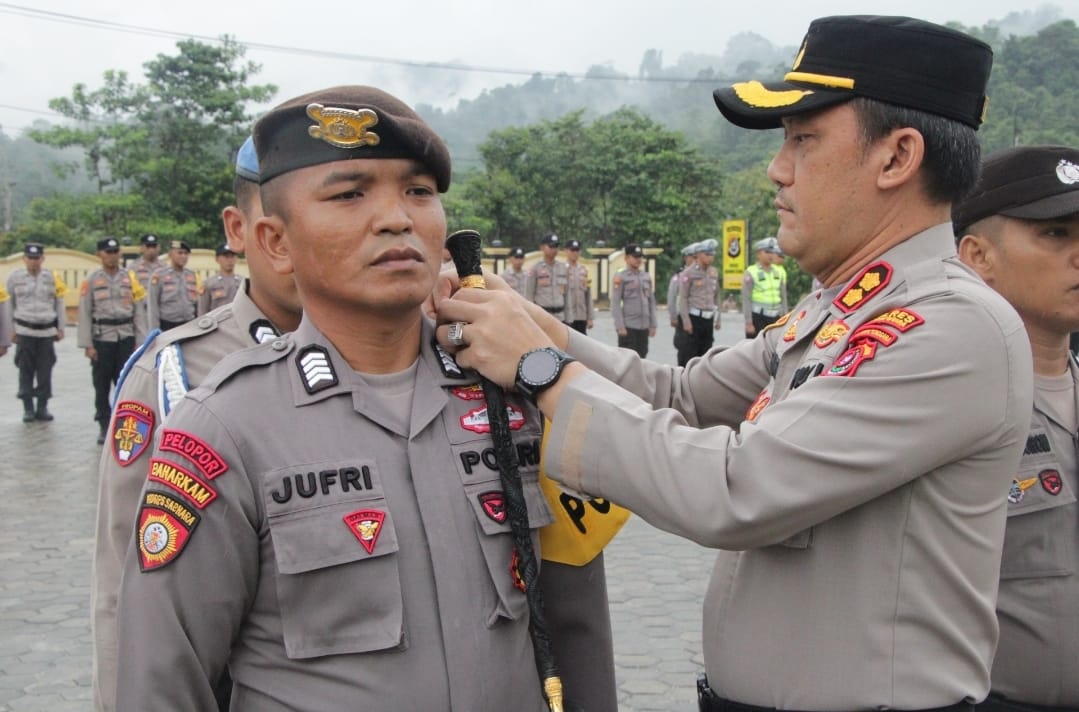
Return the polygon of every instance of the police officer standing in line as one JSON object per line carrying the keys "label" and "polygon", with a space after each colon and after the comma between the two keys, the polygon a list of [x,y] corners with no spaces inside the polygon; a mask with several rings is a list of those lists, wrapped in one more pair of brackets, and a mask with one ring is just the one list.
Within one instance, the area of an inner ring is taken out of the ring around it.
{"label": "police officer standing in line", "polygon": [[215,258],[220,268],[219,273],[208,278],[204,284],[198,299],[197,315],[201,316],[206,313],[226,304],[231,303],[243,284],[243,278],[235,273],[237,261],[237,255],[226,242],[216,248]]}
{"label": "police officer standing in line", "polygon": [[[154,433],[159,430],[164,418],[189,388],[197,388],[215,364],[230,353],[271,339],[298,326],[302,313],[294,281],[290,275],[277,275],[264,254],[254,248],[254,225],[263,215],[258,188],[258,164],[252,138],[248,138],[237,153],[233,186],[235,202],[221,212],[224,231],[234,252],[245,252],[250,276],[232,302],[182,326],[159,334],[136,355],[117,388],[115,412],[99,464],[99,485],[95,548],[91,590],[94,642],[94,695],[96,712],[116,711],[117,657],[116,607],[124,555],[132,540],[141,489],[145,482]],[[214,687],[221,709],[226,709],[231,685],[225,681]]]}
{"label": "police officer standing in line", "polygon": [[[212,684],[227,664],[234,682],[231,703],[233,712],[310,709],[489,710],[541,711],[544,705],[530,643],[527,603],[512,570],[515,556],[499,476],[490,463],[491,434],[478,377],[461,370],[435,343],[434,327],[421,311],[438,275],[446,224],[440,197],[450,183],[449,150],[422,120],[399,100],[371,87],[337,87],[289,100],[266,114],[255,127],[265,217],[256,224],[257,245],[281,274],[293,274],[304,306],[304,319],[293,334],[226,357],[173,411],[155,444],[137,519],[136,545],[128,551],[119,603],[119,710],[205,710],[213,707]],[[536,530],[553,519],[538,481],[542,418],[531,403],[513,395],[506,400],[531,523]],[[566,679],[567,700],[605,694],[608,704],[590,709],[616,710],[609,632],[582,647],[586,657],[563,660],[567,676],[610,661],[611,678]],[[560,599],[576,607],[583,589],[604,590],[602,571],[585,568],[575,584],[546,593],[555,620]]]}
{"label": "police officer standing in line", "polygon": [[679,279],[679,309],[681,325],[686,336],[677,355],[679,365],[683,366],[693,357],[704,355],[715,341],[713,331],[721,328],[721,318],[719,308],[719,272],[712,266],[718,243],[714,238],[697,243],[695,262],[683,271]]}
{"label": "police officer standing in line", "polygon": [[507,284],[518,293],[524,295],[528,275],[522,268],[525,252],[523,248],[515,247],[511,249],[508,259],[509,268],[500,275]]}
{"label": "police officer standing in line", "polygon": [[560,244],[557,234],[549,233],[542,238],[540,244],[542,259],[528,270],[525,291],[525,298],[535,303],[548,312],[562,319],[565,308],[565,296],[568,278],[566,264],[557,260]]}
{"label": "police officer standing in line", "polygon": [[952,210],[961,259],[1015,307],[1024,323],[1033,353],[1034,406],[1023,456],[1007,491],[1007,521],[997,607],[1000,633],[992,668],[990,697],[977,709],[992,712],[1022,712],[1079,709],[1079,469],[1075,435],[1079,427],[1079,368],[1069,350],[1069,335],[1079,327],[1079,149],[1057,146],[1030,146],[1001,150],[986,158],[977,186]]}
{"label": "police officer standing in line", "polygon": [[698,243],[693,243],[682,248],[683,265],[673,272],[669,281],[667,296],[667,310],[671,326],[674,328],[673,344],[676,352],[681,348],[686,335],[681,326],[679,303],[680,279],[684,271],[695,262],[695,253]]}
{"label": "police officer standing in line", "polygon": [[657,325],[655,295],[650,273],[641,269],[643,250],[639,244],[628,244],[624,250],[626,266],[615,275],[612,281],[610,300],[611,310],[619,347],[632,349],[643,358],[647,356],[650,338],[655,336]]}
{"label": "police officer standing in line", "polygon": [[581,245],[578,240],[572,239],[567,242],[566,249],[567,264],[566,262],[567,282],[565,301],[565,310],[563,314],[563,322],[581,333],[586,333],[593,326],[593,308],[591,290],[591,281],[587,268],[579,262]]}
{"label": "police officer standing in line", "polygon": [[95,420],[99,425],[98,444],[103,444],[111,413],[110,398],[111,387],[118,382],[121,370],[135,348],[136,338],[135,318],[137,305],[145,299],[146,293],[131,271],[120,269],[120,244],[115,238],[107,238],[97,242],[97,252],[103,266],[87,276],[81,283],[77,327],[77,343],[91,363],[92,380],[95,393]]}
{"label": "police officer standing in line", "polygon": [[788,311],[786,273],[782,266],[776,263],[781,253],[776,237],[765,237],[754,244],[758,263],[748,267],[744,274],[742,286],[742,302],[745,321],[745,338],[752,338]]}
{"label": "police officer standing in line", "polygon": [[780,247],[824,286],[801,300],[785,323],[730,348],[717,348],[682,369],[653,363],[579,335],[492,281],[487,290],[464,289],[435,301],[440,321],[465,323],[456,361],[499,383],[529,388],[549,421],[543,460],[552,478],[572,489],[617,501],[658,527],[720,550],[704,603],[703,656],[707,677],[698,684],[701,711],[830,710],[968,710],[987,696],[998,627],[995,607],[1008,492],[1027,439],[1033,390],[1030,345],[1016,311],[957,260],[950,206],[976,183],[980,155],[975,131],[983,119],[992,54],[989,45],[956,30],[909,18],[841,15],[814,20],[790,71],[780,83],[744,82],[713,93],[727,120],[751,129],[783,128],[784,138],[767,171],[777,193]]}
{"label": "police officer standing in line", "polygon": [[7,288],[14,327],[14,340],[16,344],[14,362],[19,371],[19,383],[17,397],[22,400],[24,407],[23,422],[50,421],[55,418],[46,408],[52,393],[51,378],[56,359],[54,342],[63,339],[65,318],[64,297],[68,288],[58,275],[42,267],[44,259],[44,246],[38,243],[27,243],[24,247],[24,268],[15,269],[7,279]]}
{"label": "police officer standing in line", "polygon": [[140,239],[140,256],[130,266],[135,272],[141,284],[145,289],[149,288],[151,278],[155,272],[166,265],[159,259],[160,251],[160,240],[155,234],[145,234]]}
{"label": "police officer standing in line", "polygon": [[13,323],[10,311],[10,299],[5,287],[0,284],[0,357],[5,356],[11,345],[14,332],[13,327]]}
{"label": "police officer standing in line", "polygon": [[168,255],[168,265],[163,267],[152,275],[149,290],[149,325],[151,330],[158,329],[165,331],[195,319],[198,299],[202,288],[201,281],[195,272],[186,267],[190,254],[191,248],[185,241],[173,240],[170,244]]}

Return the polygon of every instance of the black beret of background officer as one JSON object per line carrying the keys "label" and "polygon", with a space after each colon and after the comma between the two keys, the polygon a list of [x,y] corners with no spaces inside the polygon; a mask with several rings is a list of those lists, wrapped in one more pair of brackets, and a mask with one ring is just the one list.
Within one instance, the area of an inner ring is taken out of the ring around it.
{"label": "black beret of background officer", "polygon": [[[1007,494],[1026,441],[1032,392],[1030,347],[1015,310],[956,260],[950,205],[974,186],[980,159],[975,129],[983,119],[992,52],[986,43],[946,27],[902,17],[849,16],[815,19],[783,82],[746,81],[716,91],[713,98],[729,121],[748,128],[783,128],[783,139],[766,172],[776,189],[779,248],[824,285],[794,307],[784,323],[728,348],[714,348],[680,368],[657,364],[582,336],[505,290],[461,290],[436,304],[440,320],[465,323],[466,346],[457,351],[457,361],[503,385],[544,383],[536,401],[549,421],[543,460],[550,476],[569,488],[620,503],[654,525],[720,551],[704,602],[701,710],[967,710],[986,696],[998,629],[995,608]],[[509,318],[525,310],[532,319]]]}
{"label": "black beret of background officer", "polygon": [[1079,709],[1079,577],[1073,573],[1079,571],[1079,473],[1075,445],[1078,369],[1069,349],[1069,334],[1079,329],[1079,149],[1062,146],[1023,146],[996,151],[984,160],[979,181],[969,195],[955,205],[952,212],[960,258],[1014,306],[1023,320],[1033,354],[1035,393],[1027,445],[1008,490],[1007,519],[997,609],[1001,632],[993,663],[990,696],[978,709],[997,711]]}

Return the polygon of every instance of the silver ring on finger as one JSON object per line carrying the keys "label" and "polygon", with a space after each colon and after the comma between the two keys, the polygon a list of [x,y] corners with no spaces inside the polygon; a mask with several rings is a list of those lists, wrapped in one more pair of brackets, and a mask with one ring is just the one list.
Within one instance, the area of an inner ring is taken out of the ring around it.
{"label": "silver ring on finger", "polygon": [[450,343],[454,346],[460,348],[467,345],[463,337],[464,322],[456,322],[449,325],[447,337]]}

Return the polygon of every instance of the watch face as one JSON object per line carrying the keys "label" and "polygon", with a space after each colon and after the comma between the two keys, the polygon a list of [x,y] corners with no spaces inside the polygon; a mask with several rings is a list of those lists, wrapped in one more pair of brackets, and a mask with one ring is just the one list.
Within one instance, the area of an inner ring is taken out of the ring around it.
{"label": "watch face", "polygon": [[554,378],[558,373],[559,359],[557,355],[547,350],[540,350],[530,353],[521,364],[521,380],[530,385],[544,385]]}

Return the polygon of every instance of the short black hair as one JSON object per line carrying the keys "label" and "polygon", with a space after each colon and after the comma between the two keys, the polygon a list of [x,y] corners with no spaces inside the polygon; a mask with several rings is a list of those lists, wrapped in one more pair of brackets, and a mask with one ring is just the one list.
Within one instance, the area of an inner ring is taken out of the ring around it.
{"label": "short black hair", "polygon": [[857,96],[849,102],[858,117],[865,146],[899,128],[909,127],[919,131],[925,142],[923,165],[926,191],[931,200],[941,203],[955,203],[974,187],[980,169],[981,151],[975,129],[963,123],[934,114]]}
{"label": "short black hair", "polygon": [[234,176],[233,185],[233,190],[237,206],[247,212],[255,195],[259,193],[259,183],[247,179],[237,174]]}

